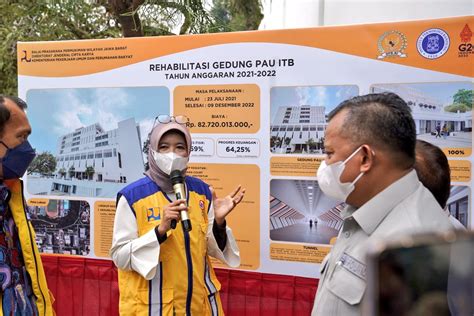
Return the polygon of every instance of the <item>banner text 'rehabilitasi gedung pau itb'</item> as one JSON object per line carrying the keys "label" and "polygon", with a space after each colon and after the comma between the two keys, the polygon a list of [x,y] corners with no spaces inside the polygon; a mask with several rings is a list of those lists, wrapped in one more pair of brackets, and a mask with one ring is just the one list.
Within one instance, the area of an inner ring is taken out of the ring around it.
{"label": "banner text 'rehabilitasi gedung pau itb'", "polygon": [[[227,217],[241,250],[241,269],[261,272],[319,277],[317,266],[329,250],[341,225],[341,201],[332,200],[321,192],[315,177],[317,168],[324,157],[323,145],[328,113],[343,100],[366,93],[390,91],[399,94],[411,107],[418,137],[441,147],[448,156],[452,174],[452,189],[448,205],[450,212],[468,228],[474,225],[471,201],[472,169],[472,101],[474,52],[472,36],[474,20],[472,16],[437,20],[305,29],[164,37],[48,42],[18,43],[19,95],[29,103],[28,113],[33,129],[30,141],[42,157],[55,159],[56,167],[47,174],[32,172],[25,177],[28,209],[37,234],[37,241],[42,252],[102,258],[108,258],[113,226],[116,193],[124,186],[142,177],[147,159],[143,149],[155,118],[158,114],[187,115],[193,138],[189,173],[214,186],[219,196],[226,194],[239,184],[247,189],[244,201]],[[446,125],[450,133],[444,137],[436,137],[436,128]],[[458,111],[452,109],[469,98],[468,110]]]}

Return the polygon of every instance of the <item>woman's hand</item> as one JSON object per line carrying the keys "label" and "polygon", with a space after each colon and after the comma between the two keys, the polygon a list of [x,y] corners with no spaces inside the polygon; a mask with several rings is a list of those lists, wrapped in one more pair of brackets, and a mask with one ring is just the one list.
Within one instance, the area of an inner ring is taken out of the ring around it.
{"label": "woman's hand", "polygon": [[215,219],[216,223],[220,226],[223,225],[226,216],[241,202],[243,198],[245,193],[245,188],[239,193],[241,188],[240,184],[235,190],[223,198],[218,198],[213,188],[211,186],[210,188],[212,195],[214,209]]}
{"label": "woman's hand", "polygon": [[165,235],[167,231],[171,229],[171,222],[173,219],[177,221],[181,220],[180,219],[180,211],[185,210],[187,210],[187,206],[185,205],[186,201],[184,199],[180,199],[173,202],[165,206],[163,210],[161,222],[158,227],[158,232],[160,236],[164,236]]}

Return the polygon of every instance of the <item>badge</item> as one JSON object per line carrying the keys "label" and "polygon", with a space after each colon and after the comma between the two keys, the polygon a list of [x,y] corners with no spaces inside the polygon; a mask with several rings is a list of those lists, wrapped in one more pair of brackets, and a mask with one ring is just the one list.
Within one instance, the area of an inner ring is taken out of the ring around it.
{"label": "badge", "polygon": [[444,30],[435,28],[424,31],[419,37],[417,41],[417,49],[420,54],[424,57],[428,59],[435,59],[439,58],[445,54],[448,50],[450,45],[450,39],[448,35]]}
{"label": "badge", "polygon": [[378,50],[380,54],[377,58],[379,59],[383,59],[387,57],[397,57],[404,58],[407,56],[404,52],[407,46],[407,40],[404,34],[395,30],[391,30],[393,31],[388,31],[384,33],[379,37],[378,42]]}
{"label": "badge", "polygon": [[159,220],[161,219],[160,212],[160,207],[151,207],[146,209],[147,214],[147,218],[148,222],[153,221]]}
{"label": "badge", "polygon": [[337,263],[335,264],[339,264],[344,268],[353,274],[360,278],[364,280],[366,279],[366,265],[353,257],[344,252]]}

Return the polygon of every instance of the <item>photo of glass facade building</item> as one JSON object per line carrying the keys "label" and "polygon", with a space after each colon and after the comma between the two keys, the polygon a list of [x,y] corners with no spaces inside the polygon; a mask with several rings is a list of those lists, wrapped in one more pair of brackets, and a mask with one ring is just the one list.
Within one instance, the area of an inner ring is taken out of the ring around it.
{"label": "photo of glass facade building", "polygon": [[316,106],[303,105],[297,106],[279,107],[276,115],[271,125],[271,152],[276,153],[322,153],[323,145],[324,132],[327,126],[324,106]]}
{"label": "photo of glass facade building", "polygon": [[28,189],[31,194],[50,195],[65,195],[95,197],[113,197],[121,187],[141,177],[144,170],[144,165],[139,127],[134,118],[130,118],[117,123],[117,129],[104,130],[99,123],[80,128],[59,137],[57,141],[57,149],[55,155],[57,164],[53,177],[45,177],[29,175],[28,180]]}

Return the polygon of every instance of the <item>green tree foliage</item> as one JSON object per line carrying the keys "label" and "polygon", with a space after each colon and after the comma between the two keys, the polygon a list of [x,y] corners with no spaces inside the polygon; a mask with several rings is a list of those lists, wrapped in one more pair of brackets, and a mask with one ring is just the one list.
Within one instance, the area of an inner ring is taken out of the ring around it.
{"label": "green tree foliage", "polygon": [[473,101],[473,90],[460,89],[454,94],[453,98],[454,104],[462,104],[466,106],[467,108],[472,109]]}
{"label": "green tree foliage", "polygon": [[462,113],[472,110],[472,108],[467,106],[466,104],[459,103],[455,103],[451,105],[445,107],[444,110],[448,112],[452,112],[457,113],[458,111]]}
{"label": "green tree foliage", "polygon": [[270,141],[270,145],[273,149],[274,146],[275,148],[279,147],[281,148],[283,142],[283,138],[282,138],[275,136],[271,136]]}
{"label": "green tree foliage", "polygon": [[473,90],[461,89],[459,89],[453,96],[453,104],[450,105],[445,107],[444,110],[448,112],[459,112],[463,113],[467,111],[471,111],[472,110],[473,102]]}
{"label": "green tree foliage", "polygon": [[120,31],[111,15],[104,8],[92,2],[67,0],[61,1],[30,1],[24,0],[6,1],[0,1],[0,36],[2,40],[0,44],[0,74],[1,80],[0,93],[10,95],[16,95],[17,83],[16,45],[17,41],[44,41],[119,37]]}
{"label": "green tree foliage", "polygon": [[71,178],[75,177],[75,168],[76,167],[72,166],[68,169],[69,177]]}
{"label": "green tree foliage", "polygon": [[85,170],[85,173],[88,180],[92,180],[93,178],[94,173],[95,175],[95,170],[93,166],[87,166]]}
{"label": "green tree foliage", "polygon": [[27,173],[30,174],[34,172],[39,173],[42,175],[51,175],[55,171],[57,163],[56,158],[49,152],[43,152],[35,157],[31,164],[30,164],[28,168]]}
{"label": "green tree foliage", "polygon": [[205,6],[206,0],[100,0],[88,1],[66,0],[39,0],[35,1],[23,0],[0,0],[0,74],[0,94],[17,95],[17,58],[16,45],[17,41],[45,41],[91,39],[140,36],[152,36],[176,34],[188,34],[256,29],[263,17],[261,10],[260,0],[214,0],[222,11],[208,10]]}
{"label": "green tree foliage", "polygon": [[232,31],[239,31],[254,30],[258,28],[263,17],[261,4],[261,0],[214,0],[212,9],[211,10],[211,14],[214,18],[216,22],[215,26],[217,31],[225,32]]}
{"label": "green tree foliage", "polygon": [[66,170],[63,168],[62,168],[58,170],[58,173],[60,177],[64,178],[66,175]]}
{"label": "green tree foliage", "polygon": [[310,150],[315,148],[317,144],[314,140],[313,138],[310,138],[306,141],[307,149]]}

